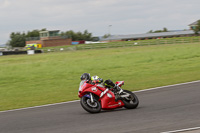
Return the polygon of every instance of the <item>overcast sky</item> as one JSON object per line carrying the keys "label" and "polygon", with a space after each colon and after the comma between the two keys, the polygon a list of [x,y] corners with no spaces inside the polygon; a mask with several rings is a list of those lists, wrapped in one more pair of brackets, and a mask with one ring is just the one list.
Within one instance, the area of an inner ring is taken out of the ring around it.
{"label": "overcast sky", "polygon": [[110,33],[114,35],[125,34],[134,34],[145,33],[151,30],[159,30],[165,27],[169,30],[176,30],[189,29],[188,24],[200,19],[200,0],[0,0],[0,44],[4,44],[9,40],[9,36],[11,32],[24,32],[31,31],[35,29],[39,30],[43,28],[47,28],[47,30],[56,30],[65,31],[72,30],[76,32],[80,31],[82,32],[87,29],[90,32],[95,36],[102,36],[110,32]]}

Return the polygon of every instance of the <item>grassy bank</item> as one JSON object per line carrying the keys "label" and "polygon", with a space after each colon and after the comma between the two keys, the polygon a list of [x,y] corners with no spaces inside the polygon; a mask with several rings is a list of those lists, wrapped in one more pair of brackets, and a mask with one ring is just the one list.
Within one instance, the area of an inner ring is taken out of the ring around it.
{"label": "grassy bank", "polygon": [[105,79],[111,78],[114,81],[121,80],[125,81],[124,89],[135,90],[144,89],[152,87],[160,86],[184,82],[196,80],[200,79],[200,43],[188,43],[186,44],[156,45],[137,47],[116,48],[93,50],[88,50],[42,54],[32,55],[2,56],[0,58],[0,110],[5,110],[26,107],[46,104],[78,99],[77,94],[81,74],[88,71],[92,75],[97,75]]}
{"label": "grassy bank", "polygon": [[133,47],[138,46],[155,45],[172,44],[177,44],[194,43],[199,43],[200,41],[200,36],[194,36],[192,37],[178,37],[170,38],[152,39],[143,40],[127,41],[109,42],[105,43],[89,44],[70,45],[65,46],[49,47],[47,47],[39,48],[44,51],[43,52],[47,53],[51,52],[72,51],[80,50],[95,49],[115,48],[124,47]]}

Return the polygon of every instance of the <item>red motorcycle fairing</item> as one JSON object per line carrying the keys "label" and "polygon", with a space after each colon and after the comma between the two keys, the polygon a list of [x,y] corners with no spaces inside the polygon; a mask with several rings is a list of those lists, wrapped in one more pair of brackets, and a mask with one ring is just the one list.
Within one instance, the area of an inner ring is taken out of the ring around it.
{"label": "red motorcycle fairing", "polygon": [[107,110],[116,108],[120,108],[124,106],[124,104],[121,100],[115,101],[115,96],[113,92],[109,90],[108,91],[104,96],[101,96],[103,97],[99,99],[101,102],[102,109]]}
{"label": "red motorcycle fairing", "polygon": [[[92,93],[100,97],[99,98],[98,100],[101,104],[102,109],[107,110],[112,109],[119,108],[124,106],[124,104],[121,100],[115,101],[115,96],[113,92],[107,88],[106,88],[102,86],[97,85],[99,84],[95,84],[95,85],[87,83],[87,81],[86,81],[82,83],[81,82],[79,89],[78,95],[80,98],[84,96],[89,93]],[[121,82],[120,82],[119,83],[123,83]],[[123,84],[119,84],[121,85]],[[89,95],[88,97],[90,97]]]}
{"label": "red motorcycle fairing", "polygon": [[98,96],[100,96],[100,94],[101,94],[103,90],[102,89],[98,89],[100,88],[95,85],[90,84],[85,81],[80,87],[79,90],[78,95],[80,98],[84,96],[84,95],[88,93],[92,93]]}
{"label": "red motorcycle fairing", "polygon": [[116,83],[120,88],[123,84],[124,86],[124,81],[117,81]]}

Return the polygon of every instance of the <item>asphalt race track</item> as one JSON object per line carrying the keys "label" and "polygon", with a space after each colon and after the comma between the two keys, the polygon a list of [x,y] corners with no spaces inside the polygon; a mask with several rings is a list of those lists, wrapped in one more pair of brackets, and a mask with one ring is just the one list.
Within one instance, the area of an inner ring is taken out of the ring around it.
{"label": "asphalt race track", "polygon": [[18,110],[12,111],[0,112],[0,133],[85,133],[83,132],[90,133],[158,133],[189,128],[200,127],[200,81],[191,83],[165,87],[136,93],[140,101],[140,105],[137,109],[129,110],[124,108],[111,111],[103,111],[97,114],[90,114],[83,110],[79,102],[75,102],[35,108]]}

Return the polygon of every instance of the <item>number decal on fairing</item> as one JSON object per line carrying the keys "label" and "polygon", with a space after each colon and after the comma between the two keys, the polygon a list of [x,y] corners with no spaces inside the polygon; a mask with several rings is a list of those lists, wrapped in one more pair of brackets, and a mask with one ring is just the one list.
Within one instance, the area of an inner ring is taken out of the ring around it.
{"label": "number decal on fairing", "polygon": [[93,86],[92,91],[96,92],[98,90],[96,89],[98,88],[94,87]]}

